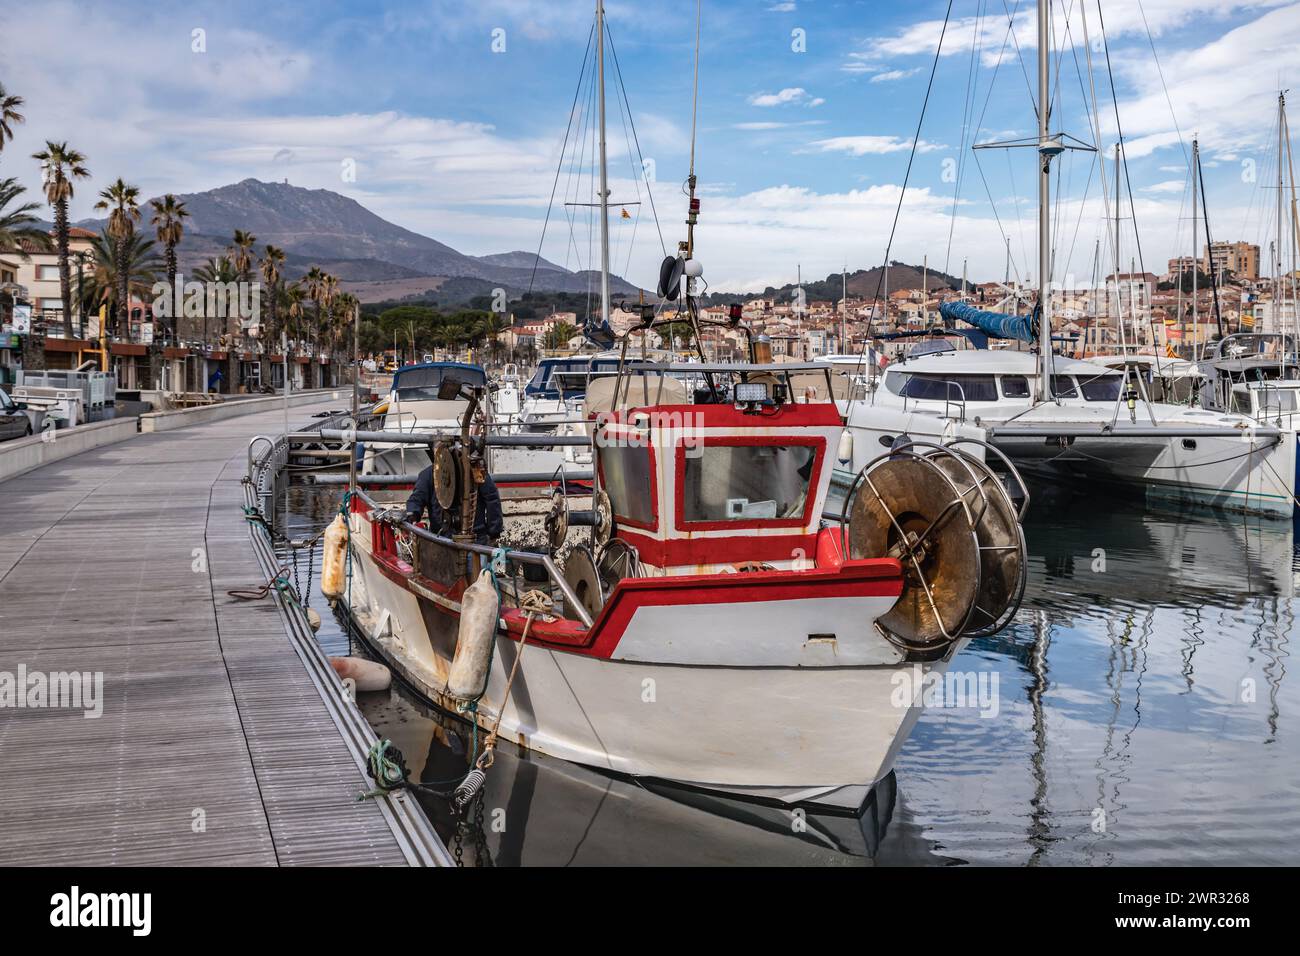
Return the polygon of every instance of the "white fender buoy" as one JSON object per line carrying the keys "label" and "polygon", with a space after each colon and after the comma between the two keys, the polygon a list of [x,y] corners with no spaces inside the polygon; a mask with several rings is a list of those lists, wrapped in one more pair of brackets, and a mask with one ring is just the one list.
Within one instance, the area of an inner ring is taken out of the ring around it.
{"label": "white fender buoy", "polygon": [[308,622],[313,632],[318,632],[320,628],[322,621],[319,613],[313,608],[309,607],[305,609]]}
{"label": "white fender buoy", "polygon": [[331,599],[337,599],[344,594],[346,582],[346,552],[348,536],[348,525],[340,513],[335,517],[324,534],[323,556],[320,587],[322,594]]}
{"label": "white fender buoy", "polygon": [[498,599],[491,572],[485,569],[462,596],[457,644],[448,677],[447,694],[462,701],[472,701],[484,690],[499,619]]}
{"label": "white fender buoy", "polygon": [[355,682],[357,691],[377,691],[387,689],[391,683],[391,672],[387,666],[381,663],[363,658],[353,657],[330,657],[330,664],[341,679],[351,679]]}
{"label": "white fender buoy", "polygon": [[841,434],[838,444],[837,453],[837,459],[842,465],[846,465],[850,463],[853,457],[854,447],[854,437],[851,431],[845,429]]}

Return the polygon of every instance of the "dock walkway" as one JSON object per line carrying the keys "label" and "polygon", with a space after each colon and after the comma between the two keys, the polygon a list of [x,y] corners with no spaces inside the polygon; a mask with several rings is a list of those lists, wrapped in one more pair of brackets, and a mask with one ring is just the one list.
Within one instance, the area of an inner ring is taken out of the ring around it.
{"label": "dock walkway", "polygon": [[[275,602],[231,599],[227,589],[259,587],[268,577],[253,548],[243,509],[247,440],[256,433],[281,433],[285,412],[275,410],[152,434],[80,454],[0,483],[0,864],[393,865],[451,862],[425,820],[408,816],[414,800],[356,802],[368,783],[359,764],[358,734],[345,732],[339,713],[359,720],[351,703],[319,677]],[[87,718],[84,706],[39,705],[39,682],[68,672],[102,676],[101,717]],[[340,401],[290,411],[293,426]]]}

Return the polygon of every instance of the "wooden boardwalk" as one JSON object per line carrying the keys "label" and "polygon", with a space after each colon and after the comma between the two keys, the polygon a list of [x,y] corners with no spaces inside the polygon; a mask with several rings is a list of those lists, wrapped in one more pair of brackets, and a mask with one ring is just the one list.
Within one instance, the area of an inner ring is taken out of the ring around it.
{"label": "wooden boardwalk", "polygon": [[[251,545],[242,485],[248,437],[282,430],[282,410],[147,435],[73,457],[0,483],[0,705],[5,675],[63,672],[102,673],[102,716],[90,718],[73,708],[0,706],[0,864],[394,865],[446,861],[445,848],[420,853],[386,801],[355,801],[367,782],[358,765],[358,744],[341,728],[339,709],[352,707],[318,678],[272,599],[246,602],[228,597],[227,589],[257,587],[268,578]],[[292,409],[290,423],[300,425],[318,407]]]}

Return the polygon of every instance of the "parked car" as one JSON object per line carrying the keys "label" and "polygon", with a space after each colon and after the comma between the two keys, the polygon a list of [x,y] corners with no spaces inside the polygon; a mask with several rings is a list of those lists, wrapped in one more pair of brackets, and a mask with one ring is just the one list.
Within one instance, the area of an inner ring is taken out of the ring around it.
{"label": "parked car", "polygon": [[26,413],[20,409],[7,392],[0,388],[0,441],[28,436],[33,433],[31,422]]}

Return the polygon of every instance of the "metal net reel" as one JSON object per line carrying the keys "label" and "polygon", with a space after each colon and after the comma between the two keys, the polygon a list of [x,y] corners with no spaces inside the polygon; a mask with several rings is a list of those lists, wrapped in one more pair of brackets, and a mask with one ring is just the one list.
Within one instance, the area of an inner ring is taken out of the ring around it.
{"label": "metal net reel", "polygon": [[[1019,607],[1027,576],[1027,560],[1019,513],[998,475],[976,456],[961,448],[915,441],[908,446],[882,454],[861,470],[850,490],[847,527],[842,526],[841,535],[847,537],[847,553],[853,558],[893,556],[903,564],[904,591],[891,611],[877,620],[883,631],[907,647],[930,650],[963,637],[988,635],[1004,627]],[[1006,461],[1002,454],[976,440],[960,440],[983,446]],[[1019,474],[1006,462],[1017,482]]]}
{"label": "metal net reel", "polygon": [[553,555],[560,549],[565,542],[568,533],[570,520],[568,501],[563,488],[553,491],[550,508],[544,519],[545,529],[549,551]]}
{"label": "metal net reel", "polygon": [[891,609],[876,620],[882,631],[908,648],[929,649],[951,643],[961,636],[973,612],[981,584],[981,567],[976,518],[962,489],[972,482],[957,485],[947,471],[913,445],[879,456],[862,469],[850,490],[847,527],[848,555],[854,559],[893,557],[901,562],[904,582],[902,593]]}
{"label": "metal net reel", "polygon": [[[948,446],[946,453],[932,452],[928,455],[960,485],[966,474],[974,480],[964,491],[975,513],[978,507],[976,529],[979,540],[981,575],[980,591],[964,634],[968,637],[988,636],[1002,629],[1011,619],[1021,604],[1028,577],[1027,551],[1021,520],[1028,505],[1028,492],[1021,477],[1001,451],[975,439],[959,439]],[[1013,480],[1019,484],[1023,504],[1018,511],[1015,501],[1000,477],[984,461],[962,448],[954,447],[960,444],[979,445],[1000,458]],[[957,469],[958,458],[965,467]]]}
{"label": "metal net reel", "polygon": [[612,503],[607,493],[602,489],[597,489],[594,493],[592,499],[592,519],[591,544],[593,552],[599,554],[601,550],[613,537],[615,526]]}
{"label": "metal net reel", "polygon": [[598,550],[596,564],[597,572],[608,594],[620,580],[644,576],[637,549],[622,539],[613,538]]}
{"label": "metal net reel", "polygon": [[597,568],[597,563],[590,549],[585,546],[574,546],[565,560],[564,577],[576,596],[593,620],[598,616],[606,598],[605,589]]}

